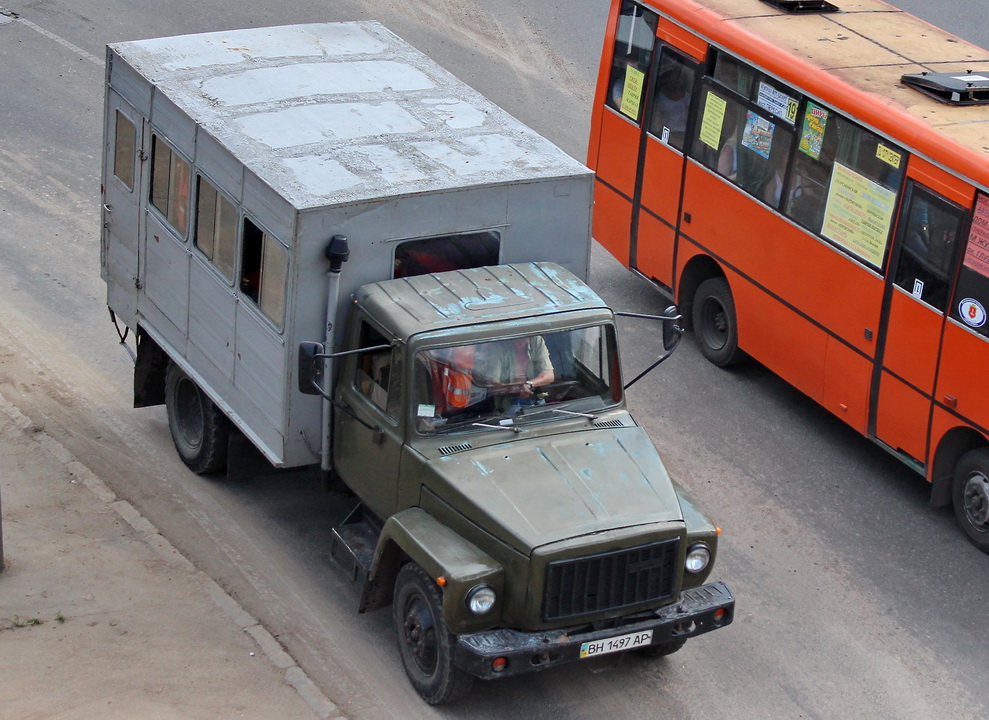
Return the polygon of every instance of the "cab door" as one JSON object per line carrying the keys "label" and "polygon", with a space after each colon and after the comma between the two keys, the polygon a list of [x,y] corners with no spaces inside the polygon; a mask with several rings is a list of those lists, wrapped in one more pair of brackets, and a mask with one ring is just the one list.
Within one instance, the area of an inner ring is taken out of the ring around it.
{"label": "cab door", "polygon": [[[372,350],[344,357],[340,371],[337,398],[340,404],[334,411],[333,444],[333,466],[342,479],[358,494],[370,510],[381,517],[388,517],[396,511],[400,462],[403,442],[402,425],[399,418],[402,396],[401,347]],[[389,344],[383,333],[362,316],[355,329],[357,344],[350,346],[371,348]]]}
{"label": "cab door", "polygon": [[139,269],[140,265],[139,248],[140,199],[142,195],[143,161],[146,157],[144,146],[144,118],[115,92],[108,88],[104,140],[104,156],[101,254],[102,276],[108,286],[108,305],[126,321],[136,314]]}
{"label": "cab door", "polygon": [[873,378],[870,430],[877,439],[915,462],[918,468],[927,464],[930,450],[928,441],[939,358],[943,350],[942,342],[961,237],[965,231],[968,211],[963,194],[952,190],[949,183],[939,184],[938,190],[955,197],[951,199],[929,187],[937,175],[919,178],[912,157],[906,189],[898,220],[879,332],[877,363]]}
{"label": "cab door", "polygon": [[[706,45],[661,18],[660,23],[655,77],[652,83],[652,99],[643,123],[644,145],[639,154],[638,184],[631,233],[630,266],[668,288],[674,287],[674,269],[688,131],[687,126],[698,73],[698,59],[703,59]],[[673,45],[675,40],[688,49],[686,53]],[[685,38],[674,38],[674,30]]]}

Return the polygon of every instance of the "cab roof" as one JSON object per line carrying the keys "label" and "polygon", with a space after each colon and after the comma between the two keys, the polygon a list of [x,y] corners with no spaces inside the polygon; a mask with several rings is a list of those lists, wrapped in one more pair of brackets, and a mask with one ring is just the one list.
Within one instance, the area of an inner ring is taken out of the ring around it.
{"label": "cab roof", "polygon": [[589,170],[375,21],[362,21],[243,29],[118,43],[109,46],[110,84],[129,82],[126,73],[115,79],[114,53],[254,173],[299,210],[382,198],[475,186],[589,175]]}
{"label": "cab roof", "polygon": [[370,315],[398,337],[404,339],[421,332],[578,310],[603,310],[610,314],[606,304],[591,288],[569,271],[554,263],[541,262],[483,267],[395,279],[366,285],[358,289],[355,299]]}

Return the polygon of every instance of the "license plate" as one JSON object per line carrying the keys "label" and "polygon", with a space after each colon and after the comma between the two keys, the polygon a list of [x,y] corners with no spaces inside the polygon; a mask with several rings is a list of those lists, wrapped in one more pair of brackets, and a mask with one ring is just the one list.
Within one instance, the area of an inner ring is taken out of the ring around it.
{"label": "license plate", "polygon": [[633,649],[639,647],[650,645],[652,640],[653,630],[639,632],[583,643],[580,650],[580,658],[585,658]]}

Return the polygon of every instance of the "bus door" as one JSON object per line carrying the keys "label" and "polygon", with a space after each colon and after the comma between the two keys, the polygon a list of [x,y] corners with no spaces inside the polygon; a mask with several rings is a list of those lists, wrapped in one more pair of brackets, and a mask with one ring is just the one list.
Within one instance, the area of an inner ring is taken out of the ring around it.
{"label": "bus door", "polygon": [[[675,283],[675,252],[680,213],[688,119],[700,62],[704,58],[706,43],[685,33],[667,20],[660,18],[656,68],[651,102],[643,125],[646,134],[645,147],[639,155],[639,186],[632,226],[632,244],[630,254],[630,265],[646,276],[672,290]],[[688,51],[682,52],[673,46],[674,41]]]}
{"label": "bus door", "polygon": [[606,43],[598,94],[588,164],[596,171],[595,206],[593,221],[593,236],[626,266],[630,266],[630,239],[632,227],[632,210],[635,193],[641,135],[641,122],[645,107],[646,91],[656,38],[657,14],[630,0],[615,0],[621,3],[619,15],[612,15],[606,38],[615,38],[612,44]]}
{"label": "bus door", "polygon": [[929,461],[928,437],[933,409],[933,399],[946,315],[960,240],[966,227],[967,209],[911,178],[914,162],[912,157],[904,199],[900,210],[879,331],[877,364],[874,372],[869,432],[892,449],[909,456],[921,467]]}

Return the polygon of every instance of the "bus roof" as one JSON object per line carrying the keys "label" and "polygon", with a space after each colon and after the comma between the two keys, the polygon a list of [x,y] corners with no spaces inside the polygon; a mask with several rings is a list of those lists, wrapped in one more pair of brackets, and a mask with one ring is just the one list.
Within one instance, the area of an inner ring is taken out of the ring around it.
{"label": "bus roof", "polygon": [[355,298],[371,315],[402,339],[421,332],[522,318],[544,317],[553,313],[578,310],[597,310],[611,314],[604,301],[588,286],[569,271],[554,263],[539,262],[476,268],[400,278],[361,286]]}
{"label": "bus roof", "polygon": [[838,107],[925,155],[982,184],[989,186],[989,106],[958,106],[941,102],[900,82],[903,74],[938,73],[989,75],[989,52],[880,0],[830,0],[840,11],[789,13],[761,0],[647,0],[647,4],[679,21],[689,29]]}
{"label": "bus roof", "polygon": [[[364,21],[245,29],[117,43],[108,48],[149,82],[250,170],[298,209],[482,185],[503,184],[590,174],[585,167],[376,22]],[[113,62],[108,80],[115,85]]]}

